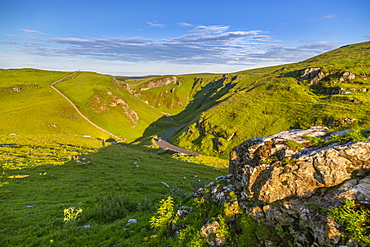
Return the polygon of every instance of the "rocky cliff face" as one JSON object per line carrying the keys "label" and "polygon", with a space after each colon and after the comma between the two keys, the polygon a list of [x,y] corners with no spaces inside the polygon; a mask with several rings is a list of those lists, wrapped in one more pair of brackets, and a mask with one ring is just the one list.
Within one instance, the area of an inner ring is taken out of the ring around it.
{"label": "rocky cliff face", "polygon": [[[282,229],[293,237],[295,246],[361,246],[352,239],[343,236],[344,228],[327,215],[327,209],[342,206],[345,199],[354,200],[366,207],[370,207],[370,148],[369,133],[363,142],[354,142],[337,137],[346,135],[346,131],[329,134],[325,127],[312,127],[305,130],[294,130],[281,132],[277,134],[263,138],[255,138],[249,139],[233,149],[231,153],[229,169],[230,174],[224,178],[229,182],[223,189],[214,189],[213,200],[218,202],[229,199],[225,196],[230,189],[238,195],[238,202],[245,212],[261,223]],[[311,145],[313,139],[322,139],[321,144]]]}
{"label": "rocky cliff face", "polygon": [[169,76],[167,77],[163,77],[158,79],[152,80],[147,83],[146,82],[146,86],[141,88],[140,91],[144,91],[148,90],[152,88],[165,86],[173,84],[173,85],[178,84],[176,85],[181,85],[178,78],[175,76]]}
{"label": "rocky cliff face", "polygon": [[89,99],[88,104],[94,112],[99,113],[103,113],[112,111],[110,107],[117,108],[121,108],[128,119],[134,124],[138,124],[139,119],[140,119],[138,114],[132,109],[130,107],[123,99],[119,98],[109,91],[100,90],[96,90],[95,94]]}

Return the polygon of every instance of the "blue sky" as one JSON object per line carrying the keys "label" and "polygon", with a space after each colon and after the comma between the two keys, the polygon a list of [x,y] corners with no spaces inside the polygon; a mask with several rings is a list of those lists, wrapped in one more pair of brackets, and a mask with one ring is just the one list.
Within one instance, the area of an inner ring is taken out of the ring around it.
{"label": "blue sky", "polygon": [[179,74],[205,72],[228,73],[253,68],[296,62],[339,47],[343,45],[362,42],[370,40],[370,0],[313,0],[309,1],[271,0],[230,0],[226,1],[192,0],[120,0],[72,0],[0,0],[0,68],[17,68],[28,67],[55,70],[85,70],[117,75]]}

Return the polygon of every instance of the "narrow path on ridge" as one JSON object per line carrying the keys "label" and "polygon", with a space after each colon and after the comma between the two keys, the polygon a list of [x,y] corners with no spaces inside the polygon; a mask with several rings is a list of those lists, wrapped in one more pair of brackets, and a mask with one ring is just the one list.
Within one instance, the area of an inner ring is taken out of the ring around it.
{"label": "narrow path on ridge", "polygon": [[98,129],[102,131],[111,136],[119,141],[125,141],[125,139],[123,139],[102,128],[96,124],[94,123],[81,112],[77,107],[69,98],[56,88],[55,89],[54,85],[76,74],[78,72],[76,71],[71,74],[57,81],[53,82],[50,86],[51,88],[59,94],[70,103],[80,116],[88,122],[93,126]]}

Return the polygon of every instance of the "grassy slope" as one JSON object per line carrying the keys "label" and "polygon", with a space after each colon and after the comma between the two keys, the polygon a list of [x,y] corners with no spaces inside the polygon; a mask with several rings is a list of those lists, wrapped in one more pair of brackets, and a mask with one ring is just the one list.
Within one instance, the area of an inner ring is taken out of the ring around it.
{"label": "grassy slope", "polygon": [[163,112],[169,113],[173,115],[177,114],[183,111],[186,107],[193,99],[194,95],[199,88],[193,89],[194,78],[202,78],[204,82],[202,83],[207,84],[219,76],[211,74],[195,74],[193,75],[185,75],[177,76],[181,85],[169,85],[161,87],[153,88],[149,90],[144,91],[140,91],[140,88],[145,87],[146,83],[152,80],[160,79],[162,77],[156,78],[146,79],[134,84],[129,85],[138,93],[140,93],[140,98],[148,102],[157,109]]}
{"label": "grassy slope", "polygon": [[[370,128],[370,100],[369,93],[355,93],[348,95],[327,95],[320,93],[319,89],[327,87],[338,87],[329,81],[324,81],[313,87],[308,86],[308,81],[300,81],[298,72],[307,68],[316,67],[324,67],[323,72],[337,72],[333,79],[337,81],[344,72],[352,72],[358,75],[365,74],[352,81],[344,82],[342,86],[366,88],[370,89],[367,79],[370,72],[370,42],[345,47],[296,64],[238,72],[242,79],[234,89],[236,93],[218,105],[204,112],[187,127],[181,128],[171,140],[180,146],[189,148],[194,151],[210,155],[219,155],[227,158],[230,149],[244,140],[256,136],[264,136],[292,128],[304,128],[314,125],[327,125],[334,120],[342,120],[346,118],[357,118],[356,124],[338,126],[344,128]],[[360,104],[356,104],[350,101],[356,99],[364,102]],[[226,140],[232,136],[231,141]],[[362,82],[359,86],[358,80]]]}
{"label": "grassy slope", "polygon": [[[40,133],[49,134],[65,133],[72,134],[91,135],[107,139],[107,135],[97,130],[80,117],[77,114],[69,103],[49,87],[51,83],[64,77],[70,73],[61,72],[43,71],[31,69],[22,69],[20,70],[0,70],[0,113],[3,119],[0,123],[0,134],[8,134],[12,133],[21,134]],[[23,87],[19,92],[12,90],[13,87]]]}
{"label": "grassy slope", "polygon": [[[113,133],[123,138],[127,139],[127,141],[132,141],[142,136],[149,125],[159,119],[162,115],[159,111],[151,107],[135,97],[121,86],[113,81],[111,76],[101,75],[94,73],[80,72],[74,76],[56,85],[56,87],[62,91],[66,95],[75,103],[78,105],[82,112],[86,115],[95,123]],[[129,106],[133,110],[138,114],[139,118],[137,123],[129,119],[122,108],[111,106],[113,96],[124,100]],[[94,100],[94,97],[100,97],[99,101]]]}
{"label": "grassy slope", "polygon": [[[82,138],[81,133],[99,137],[104,135],[81,119],[59,95],[51,91],[49,86],[52,82],[64,77],[66,73],[31,70],[1,70],[0,108],[5,120],[0,125],[0,163],[3,169],[0,179],[0,237],[4,246],[11,246],[27,244],[37,246],[43,245],[140,246],[151,233],[148,222],[155,210],[155,205],[160,199],[170,195],[180,200],[184,200],[182,191],[190,192],[194,186],[227,172],[224,168],[219,172],[206,165],[220,162],[207,158],[181,158],[153,155],[141,146],[112,145],[101,147],[102,143],[93,138]],[[243,71],[232,75],[226,81],[217,75],[184,75],[181,87],[173,86],[175,92],[159,99],[157,96],[172,88],[155,88],[140,96],[153,104],[162,102],[160,107],[155,111],[112,82],[111,77],[88,73],[81,73],[57,86],[66,94],[92,119],[110,130],[127,138],[135,139],[143,134],[147,136],[154,134],[158,123],[161,131],[170,124],[157,110],[177,113],[176,120],[190,125],[180,129],[175,137],[182,146],[190,147],[194,150],[215,155],[221,150],[226,157],[231,147],[251,136],[262,136],[282,130],[324,123],[331,119],[358,118],[357,124],[349,127],[369,127],[369,96],[365,93],[329,96],[319,93],[320,87],[330,87],[331,80],[318,87],[307,87],[308,81],[299,81],[297,71],[308,68],[326,66],[323,70],[329,72],[339,72],[350,71],[357,74],[369,74],[369,42],[343,48],[296,64]],[[105,96],[108,91],[127,102],[140,116],[138,127],[132,129],[133,123],[123,116],[121,109],[111,108],[109,114],[97,112],[88,104],[94,95]],[[63,210],[70,207],[83,208],[80,221],[63,224]],[[367,75],[344,83],[353,87],[368,88]],[[80,156],[91,164],[83,165],[72,161]],[[139,219],[139,223],[127,227],[126,222],[131,218]],[[8,90],[18,85],[25,85],[20,93]],[[182,102],[183,107],[168,109],[171,103]],[[194,78],[204,77],[203,84],[194,85]],[[363,104],[355,104],[349,101],[355,99],[362,100]],[[23,135],[3,136],[13,132]],[[23,178],[11,177],[17,175],[30,175]],[[229,79],[235,75],[239,75],[238,80]],[[170,190],[161,181],[170,185]]]}
{"label": "grassy slope", "polygon": [[[71,106],[59,95],[48,87],[51,83],[67,75],[67,73],[22,69],[22,70],[1,70],[1,107],[4,118],[0,130],[0,235],[2,246],[19,246],[23,245],[38,246],[52,245],[63,246],[87,245],[92,246],[141,246],[144,238],[150,236],[149,219],[154,213],[159,200],[170,195],[181,201],[185,192],[192,192],[193,186],[206,183],[215,177],[226,173],[226,165],[224,160],[218,160],[211,157],[180,157],[165,155],[161,156],[150,153],[156,149],[142,146],[147,140],[136,146],[127,144],[102,146],[102,142],[95,138],[85,138],[83,134],[103,138],[107,137],[78,116]],[[111,77],[90,73],[79,73],[74,77],[55,85],[70,97],[78,107],[96,122],[132,139],[145,135],[155,134],[173,123],[149,106],[131,95],[118,84],[113,83]],[[109,90],[113,95],[123,99],[139,114],[140,118],[137,128],[132,128],[132,123],[123,118],[122,110],[112,108],[107,114],[94,111],[89,100],[95,95],[105,96]],[[82,216],[78,222],[63,223],[63,210],[70,207],[83,208]],[[129,226],[125,226],[129,218],[139,219],[139,223]],[[25,85],[20,92],[10,91],[13,86]],[[85,165],[74,162],[77,160],[90,163]],[[215,171],[213,166],[222,169]],[[160,182],[168,183],[169,188]],[[90,228],[81,228],[89,224]],[[11,133],[18,133],[14,137]]]}
{"label": "grassy slope", "polygon": [[[0,136],[0,155],[4,171],[0,174],[0,230],[1,246],[44,246],[48,245],[67,246],[142,246],[145,237],[150,237],[149,219],[154,213],[159,200],[170,195],[180,200],[185,192],[191,192],[194,185],[209,181],[215,177],[226,173],[225,165],[219,166],[220,172],[205,164],[206,160],[197,163],[181,161],[170,156],[158,156],[138,147],[119,145],[107,145],[103,148],[97,139],[63,135],[20,135],[18,136]],[[63,210],[71,207],[83,210],[78,222],[63,223]],[[138,223],[129,226],[125,225],[129,219],[137,219]],[[75,163],[72,158],[91,163],[86,165]],[[11,178],[18,175],[29,175],[23,178]],[[169,188],[160,182],[168,183]],[[89,224],[89,228],[81,228]]]}

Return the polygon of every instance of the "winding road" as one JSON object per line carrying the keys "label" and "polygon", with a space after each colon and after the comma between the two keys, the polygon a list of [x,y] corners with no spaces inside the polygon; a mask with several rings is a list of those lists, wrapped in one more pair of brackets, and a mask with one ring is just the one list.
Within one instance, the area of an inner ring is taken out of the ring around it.
{"label": "winding road", "polygon": [[182,125],[182,126],[169,129],[161,136],[156,139],[155,140],[156,144],[161,148],[165,150],[170,150],[176,153],[189,155],[192,156],[202,156],[201,154],[195,153],[185,149],[179,147],[172,144],[168,141],[168,137],[177,129],[185,125]]}
{"label": "winding road", "polygon": [[[176,146],[171,144],[168,140],[168,138],[176,129],[180,128],[185,125],[182,125],[182,126],[169,129],[161,136],[156,139],[155,140],[157,145],[161,148],[165,150],[170,150],[176,153],[189,155],[192,156],[202,156],[201,154],[195,153],[185,149]],[[63,81],[68,78],[71,77],[77,73],[77,71],[76,71],[71,74],[67,76],[66,76],[59,80],[54,82],[49,86],[70,103],[80,116],[93,126],[121,142],[125,142],[125,139],[121,138],[106,130],[99,126],[93,122],[81,112],[78,108],[69,98],[56,88],[53,86],[56,84]]]}
{"label": "winding road", "polygon": [[80,116],[93,126],[98,129],[102,131],[121,142],[125,141],[125,139],[123,139],[104,129],[99,126],[91,121],[91,120],[82,113],[78,108],[69,98],[56,88],[55,89],[54,85],[76,74],[78,72],[76,71],[71,74],[57,81],[53,82],[50,86],[51,88],[59,94],[70,103]]}

